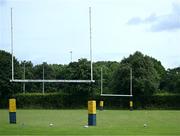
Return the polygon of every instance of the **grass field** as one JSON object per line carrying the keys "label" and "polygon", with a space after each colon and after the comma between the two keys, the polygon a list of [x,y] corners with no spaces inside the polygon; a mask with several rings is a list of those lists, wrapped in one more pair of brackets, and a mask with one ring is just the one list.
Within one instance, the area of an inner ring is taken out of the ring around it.
{"label": "grass field", "polygon": [[[86,110],[17,110],[17,124],[8,124],[8,110],[0,110],[0,135],[79,135],[110,135],[169,135],[180,135],[180,111],[156,110],[149,111],[144,110],[140,111],[140,110],[137,111],[113,110],[97,111],[97,126],[93,127],[85,128],[84,127],[87,123],[87,115],[88,115]],[[49,126],[50,123],[53,123],[53,127]],[[147,124],[147,127],[144,127],[144,124]]]}

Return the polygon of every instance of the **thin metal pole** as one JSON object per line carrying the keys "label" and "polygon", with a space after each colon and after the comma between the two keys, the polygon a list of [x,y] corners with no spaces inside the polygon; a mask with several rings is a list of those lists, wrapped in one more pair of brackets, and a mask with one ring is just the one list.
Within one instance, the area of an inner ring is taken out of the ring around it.
{"label": "thin metal pole", "polygon": [[11,47],[12,61],[11,59],[12,65],[12,80],[14,80],[14,61],[13,56],[14,58],[13,51],[13,10],[11,7]]}
{"label": "thin metal pole", "polygon": [[103,68],[101,66],[101,95],[103,92]]}
{"label": "thin metal pole", "polygon": [[[23,92],[25,95],[25,90],[26,90],[25,86],[25,82],[23,84]],[[23,79],[25,80],[25,60],[24,63],[24,72]]]}
{"label": "thin metal pole", "polygon": [[91,80],[93,80],[93,69],[92,56],[92,34],[91,21],[91,7],[89,7],[89,24],[90,38],[90,53],[91,67]]}
{"label": "thin metal pole", "polygon": [[132,68],[130,68],[130,95],[132,95]]}
{"label": "thin metal pole", "polygon": [[43,65],[43,91],[42,89],[43,92],[42,93],[44,94],[44,62]]}
{"label": "thin metal pole", "polygon": [[71,62],[72,64],[72,51],[70,51],[70,56]]}

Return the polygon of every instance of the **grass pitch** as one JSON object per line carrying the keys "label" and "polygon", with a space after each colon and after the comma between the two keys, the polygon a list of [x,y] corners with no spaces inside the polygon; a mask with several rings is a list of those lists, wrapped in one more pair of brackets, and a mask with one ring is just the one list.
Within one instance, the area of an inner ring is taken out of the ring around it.
{"label": "grass pitch", "polygon": [[113,110],[97,111],[97,126],[93,127],[84,128],[85,125],[87,125],[87,117],[88,115],[87,110],[17,110],[17,124],[9,124],[9,114],[8,110],[0,110],[0,135],[41,135],[45,136],[54,135],[78,135],[76,136],[85,135],[91,135],[95,136],[106,135],[112,136],[113,135],[171,135],[169,136],[176,135],[180,135],[180,111],[156,110],[129,111],[121,110]]}

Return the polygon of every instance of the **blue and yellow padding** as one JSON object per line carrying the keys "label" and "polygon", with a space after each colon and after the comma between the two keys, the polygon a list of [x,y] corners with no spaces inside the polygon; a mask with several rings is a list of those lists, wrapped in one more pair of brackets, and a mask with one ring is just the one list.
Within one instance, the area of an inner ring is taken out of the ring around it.
{"label": "blue and yellow padding", "polygon": [[98,109],[103,110],[104,108],[104,101],[100,101],[100,108]]}
{"label": "blue and yellow padding", "polygon": [[9,99],[9,120],[10,124],[14,123],[12,124],[16,123],[16,99]]}
{"label": "blue and yellow padding", "polygon": [[129,102],[130,106],[130,109],[132,112],[133,108],[133,101],[131,101]]}
{"label": "blue and yellow padding", "polygon": [[96,126],[96,101],[92,100],[90,101],[88,101],[88,126]]}

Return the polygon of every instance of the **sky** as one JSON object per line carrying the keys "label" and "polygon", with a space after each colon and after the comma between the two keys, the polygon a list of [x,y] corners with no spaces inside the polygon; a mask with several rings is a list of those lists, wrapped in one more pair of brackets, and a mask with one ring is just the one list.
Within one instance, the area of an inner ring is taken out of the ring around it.
{"label": "sky", "polygon": [[10,13],[10,9],[13,8],[13,34],[14,54],[19,61],[31,61],[35,64],[40,64],[43,62],[61,64],[68,64],[71,60],[71,50],[72,52],[72,61],[76,61],[81,58],[85,58],[90,59],[89,32],[89,7],[91,7],[92,13],[91,12],[92,37],[93,61],[116,61],[120,62],[123,58],[127,57],[137,51],[139,51],[146,55],[152,56],[161,62],[166,69],[180,66],[180,18],[180,1],[176,0],[0,0],[0,50],[4,50],[10,52],[11,48]]}

